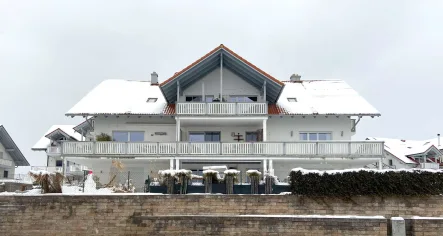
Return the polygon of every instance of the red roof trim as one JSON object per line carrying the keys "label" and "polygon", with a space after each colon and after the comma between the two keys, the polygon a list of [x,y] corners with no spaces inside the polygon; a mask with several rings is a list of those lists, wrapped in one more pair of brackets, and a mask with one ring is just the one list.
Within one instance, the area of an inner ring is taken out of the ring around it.
{"label": "red roof trim", "polygon": [[233,51],[222,44],[221,45],[215,48],[185,68],[180,71],[176,73],[171,77],[166,80],[159,85],[162,86],[168,83],[176,78],[199,63],[207,58],[211,55],[219,50],[224,49],[235,57],[254,69],[265,76],[269,79],[273,81],[282,86],[284,86],[284,83],[275,78],[262,70],[251,63],[237,54]]}

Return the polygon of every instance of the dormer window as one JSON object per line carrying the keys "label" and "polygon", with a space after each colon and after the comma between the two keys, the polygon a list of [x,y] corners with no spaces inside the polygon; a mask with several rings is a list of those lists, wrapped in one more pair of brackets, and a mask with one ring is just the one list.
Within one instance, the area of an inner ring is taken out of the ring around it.
{"label": "dormer window", "polygon": [[297,102],[297,99],[295,98],[287,98],[288,102]]}
{"label": "dormer window", "polygon": [[150,103],[155,103],[157,100],[157,98],[148,98],[147,102]]}

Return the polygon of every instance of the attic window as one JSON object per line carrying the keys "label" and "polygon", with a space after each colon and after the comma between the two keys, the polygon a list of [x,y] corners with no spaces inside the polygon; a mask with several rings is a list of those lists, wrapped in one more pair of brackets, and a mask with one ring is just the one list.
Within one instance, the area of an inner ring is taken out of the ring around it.
{"label": "attic window", "polygon": [[297,102],[297,99],[295,98],[287,98],[288,102]]}
{"label": "attic window", "polygon": [[157,100],[157,98],[148,98],[147,102],[150,103],[155,103]]}

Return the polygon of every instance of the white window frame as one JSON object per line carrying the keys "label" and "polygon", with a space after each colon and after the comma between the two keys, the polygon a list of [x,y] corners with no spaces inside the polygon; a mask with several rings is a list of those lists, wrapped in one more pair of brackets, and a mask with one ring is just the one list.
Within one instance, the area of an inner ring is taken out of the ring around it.
{"label": "white window frame", "polygon": [[[113,130],[112,133],[112,139],[114,139],[114,133],[117,132],[123,132],[121,133],[125,132],[129,134],[127,136],[128,138],[126,142],[133,142],[129,140],[131,140],[131,133],[134,132],[139,132],[143,133],[143,142],[146,141],[145,136],[145,131],[141,131],[133,130],[129,131],[123,130]],[[138,140],[137,142],[139,142]]]}
{"label": "white window frame", "polygon": [[[299,132],[299,140],[302,141],[326,141],[333,140],[332,132],[328,131],[323,132],[321,131],[302,131],[304,132]],[[328,140],[319,140],[318,138],[319,134],[328,134],[330,135],[330,139]],[[318,139],[313,140],[309,139],[310,135],[311,134],[316,134],[317,138]],[[302,134],[307,134],[307,138],[308,139],[304,140],[300,138]]]}

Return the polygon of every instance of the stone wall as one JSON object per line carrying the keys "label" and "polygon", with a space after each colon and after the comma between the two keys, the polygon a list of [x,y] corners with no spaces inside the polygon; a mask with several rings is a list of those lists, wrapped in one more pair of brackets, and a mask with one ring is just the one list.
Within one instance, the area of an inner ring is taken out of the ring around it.
{"label": "stone wall", "polygon": [[[349,199],[311,198],[287,195],[144,195],[120,194],[100,196],[96,195],[70,195],[48,194],[42,195],[28,196],[24,195],[0,196],[0,235],[70,235],[74,233],[80,235],[114,235],[149,234],[146,232],[160,232],[157,234],[178,234],[177,231],[188,230],[199,232],[203,226],[215,234],[223,234],[228,231],[244,233],[239,227],[249,229],[249,225],[255,225],[263,230],[287,233],[287,228],[306,229],[319,235],[330,235],[329,229],[342,230],[338,235],[354,235],[350,232],[356,229],[364,231],[370,229],[369,235],[377,235],[386,231],[386,218],[384,223],[375,219],[363,225],[356,218],[351,222],[342,222],[338,219],[321,220],[314,217],[306,216],[300,221],[300,216],[281,219],[273,219],[274,215],[338,215],[383,216],[388,219],[393,216],[401,216],[408,219],[413,216],[434,217],[443,216],[443,196],[396,198],[356,197]],[[441,228],[429,221],[421,223],[415,220],[411,224],[409,220],[406,225],[411,232],[431,227],[440,233]],[[241,223],[235,223],[239,217],[247,217],[241,219]],[[221,215],[229,215],[228,219]],[[239,215],[253,215],[248,217]],[[267,224],[267,220],[274,223]]]}
{"label": "stone wall", "polygon": [[410,236],[419,235],[436,236],[443,235],[443,218],[426,218],[414,217],[411,219],[405,219],[406,225],[406,235]]}

